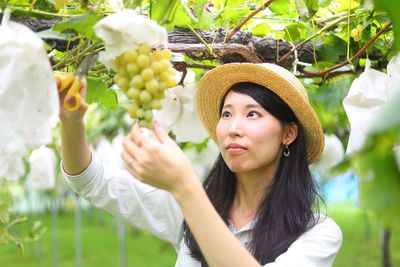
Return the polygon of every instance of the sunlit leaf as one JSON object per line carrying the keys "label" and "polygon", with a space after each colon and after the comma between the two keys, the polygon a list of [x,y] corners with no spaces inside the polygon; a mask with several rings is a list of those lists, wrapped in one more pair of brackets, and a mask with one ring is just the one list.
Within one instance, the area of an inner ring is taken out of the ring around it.
{"label": "sunlit leaf", "polygon": [[290,9],[290,4],[288,0],[274,0],[269,7],[270,10],[277,14],[282,14],[289,13]]}
{"label": "sunlit leaf", "polygon": [[88,38],[93,40],[97,39],[96,35],[95,35],[93,27],[102,17],[102,16],[95,13],[90,12],[82,15],[76,16],[69,19],[56,24],[52,27],[54,31],[62,32],[68,30],[73,30],[78,33],[79,33]]}
{"label": "sunlit leaf", "polygon": [[188,25],[194,25],[195,22],[191,18],[185,10],[180,0],[170,0],[166,1],[162,0],[157,1],[152,1],[151,6],[150,15],[151,19],[157,21],[161,25],[165,27],[169,30],[172,30],[176,26],[180,27],[184,27]]}
{"label": "sunlit leaf", "polygon": [[107,84],[103,82],[97,80],[91,79],[89,76],[87,79],[87,91],[86,100],[88,104],[94,103],[98,103],[103,106],[111,110],[116,111],[118,107],[118,101],[117,96],[114,90],[108,88]]}

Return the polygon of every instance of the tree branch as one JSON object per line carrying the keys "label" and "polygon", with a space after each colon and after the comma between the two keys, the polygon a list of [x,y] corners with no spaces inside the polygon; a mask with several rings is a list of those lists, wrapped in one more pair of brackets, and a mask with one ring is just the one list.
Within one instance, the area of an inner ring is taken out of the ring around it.
{"label": "tree branch", "polygon": [[[299,70],[307,77],[321,77],[341,67],[345,66],[350,63],[349,62],[348,60],[347,60],[340,63],[325,70],[320,72],[311,72],[304,70],[305,69]],[[392,25],[392,23],[388,23],[385,27],[381,28],[379,32],[364,45],[350,60],[350,62],[353,62],[361,55],[362,55],[367,48],[372,45],[373,42],[382,34]]]}
{"label": "tree branch", "polygon": [[254,16],[258,13],[266,8],[271,4],[273,0],[269,0],[261,5],[260,7],[255,10],[247,17],[242,21],[232,30],[230,32],[225,39],[225,43],[229,41],[234,34],[240,30],[242,26],[246,23]]}

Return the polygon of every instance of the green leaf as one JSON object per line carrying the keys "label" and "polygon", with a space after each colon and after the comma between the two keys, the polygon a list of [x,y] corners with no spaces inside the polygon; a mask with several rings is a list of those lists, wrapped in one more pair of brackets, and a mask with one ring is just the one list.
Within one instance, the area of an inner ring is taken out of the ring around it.
{"label": "green leaf", "polygon": [[165,27],[169,30],[173,29],[175,26],[179,27],[183,27],[187,25],[192,25],[196,23],[189,15],[182,3],[178,0],[171,0],[167,1],[161,0],[151,1],[151,5],[150,14],[151,19],[157,21],[161,25]]}
{"label": "green leaf", "polygon": [[320,7],[323,7],[324,8],[329,6],[331,2],[331,0],[319,0],[318,2]]}
{"label": "green leaf", "polygon": [[305,3],[308,9],[314,12],[316,12],[319,8],[319,1],[317,0],[304,0]]}
{"label": "green leaf", "polygon": [[274,0],[269,7],[270,10],[276,14],[285,14],[290,12],[290,4],[288,0]]}
{"label": "green leaf", "polygon": [[37,32],[37,34],[40,38],[45,39],[63,40],[67,40],[72,37],[70,34],[64,33],[56,32],[51,29],[48,29],[43,31]]}
{"label": "green leaf", "polygon": [[199,1],[196,1],[195,4],[195,14],[198,19],[200,28],[205,29],[209,29],[215,25],[217,21],[214,18],[213,14],[207,11],[204,7],[204,5],[209,3],[209,1],[207,0],[203,0]]}
{"label": "green leaf", "polygon": [[317,51],[319,56],[319,60],[322,60],[334,62],[340,61],[346,58],[347,44],[346,42],[334,34],[335,33],[330,32],[326,37],[322,38],[323,43],[318,47],[317,46]]}
{"label": "green leaf", "polygon": [[230,7],[225,7],[223,12],[221,14],[221,18],[225,21],[227,21],[234,25],[236,25],[246,17],[250,14],[250,9],[247,7],[239,7],[241,8],[236,7],[232,7],[228,6]]}
{"label": "green leaf", "polygon": [[363,151],[354,161],[359,171],[359,175],[362,179],[360,185],[360,199],[363,205],[368,209],[373,211],[384,224],[386,226],[390,226],[398,222],[400,218],[400,173],[398,169],[393,151],[389,149],[384,153],[380,153],[376,149],[369,151]]}
{"label": "green leaf", "polygon": [[87,91],[86,100],[88,104],[97,103],[111,110],[116,111],[118,108],[118,101],[116,93],[114,90],[108,88],[107,84],[103,82],[87,77]]}
{"label": "green leaf", "polygon": [[253,24],[249,29],[253,35],[260,36],[264,36],[271,30],[270,26],[267,23],[263,22],[259,22],[261,23]]}
{"label": "green leaf", "polygon": [[0,223],[3,224],[7,224],[9,222],[9,218],[11,210],[11,208],[12,208],[10,204],[5,202],[0,202]]}
{"label": "green leaf", "polygon": [[307,28],[304,24],[295,22],[297,23],[288,24],[285,28],[285,32],[284,39],[288,41],[293,42],[297,41],[301,39],[305,39],[307,34],[306,34],[308,29]]}
{"label": "green leaf", "polygon": [[93,26],[103,17],[99,15],[94,13],[89,12],[82,15],[76,16],[69,19],[61,22],[52,26],[54,31],[62,32],[68,30],[74,30],[74,31],[83,35],[90,39],[95,40],[97,39],[96,35],[95,35],[93,27]]}
{"label": "green leaf", "polygon": [[393,30],[395,38],[394,48],[394,52],[399,52],[400,50],[400,18],[399,14],[400,6],[400,2],[397,0],[374,0],[374,4],[377,9],[383,10],[388,13],[391,18],[393,25]]}

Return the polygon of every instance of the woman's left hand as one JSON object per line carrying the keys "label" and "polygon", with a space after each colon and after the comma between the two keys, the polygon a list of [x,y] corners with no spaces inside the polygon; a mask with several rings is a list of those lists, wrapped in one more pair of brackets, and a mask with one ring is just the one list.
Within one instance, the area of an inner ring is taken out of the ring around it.
{"label": "woman's left hand", "polygon": [[123,142],[123,149],[122,156],[127,166],[128,170],[134,177],[143,182],[162,189],[172,192],[176,190],[185,183],[196,177],[189,161],[179,147],[168,135],[161,127],[156,124],[153,130],[157,140],[146,137],[142,132],[137,122]]}

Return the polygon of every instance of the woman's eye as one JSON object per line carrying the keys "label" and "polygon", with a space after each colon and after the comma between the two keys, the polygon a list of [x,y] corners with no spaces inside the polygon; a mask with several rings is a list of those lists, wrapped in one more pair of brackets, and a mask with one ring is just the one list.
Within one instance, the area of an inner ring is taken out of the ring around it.
{"label": "woman's eye", "polygon": [[260,117],[261,116],[259,112],[254,111],[250,111],[248,114],[248,117]]}
{"label": "woman's eye", "polygon": [[230,112],[226,111],[224,111],[221,116],[223,118],[230,117],[231,116]]}

